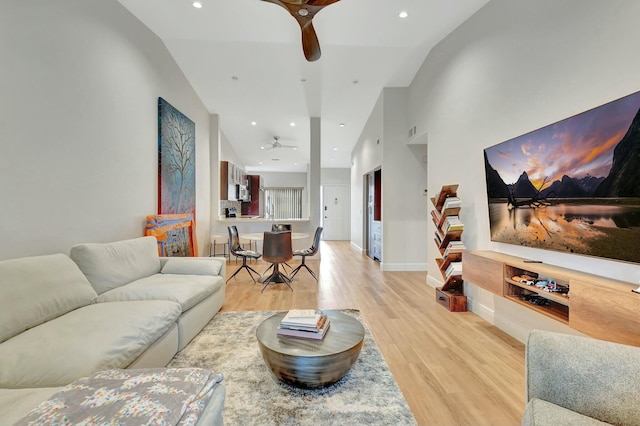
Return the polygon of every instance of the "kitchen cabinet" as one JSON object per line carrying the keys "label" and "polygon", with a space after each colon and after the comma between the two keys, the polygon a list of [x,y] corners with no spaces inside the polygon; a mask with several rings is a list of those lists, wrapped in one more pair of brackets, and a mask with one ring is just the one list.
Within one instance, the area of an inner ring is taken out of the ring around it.
{"label": "kitchen cabinet", "polygon": [[238,166],[228,161],[220,161],[220,200],[235,200],[235,193],[230,191],[229,187],[235,185],[247,185],[247,176],[244,170]]}
{"label": "kitchen cabinet", "polygon": [[241,214],[244,216],[256,216],[260,215],[259,201],[260,197],[260,175],[247,175],[247,180],[249,185],[250,201],[248,202],[243,202],[241,206]]}

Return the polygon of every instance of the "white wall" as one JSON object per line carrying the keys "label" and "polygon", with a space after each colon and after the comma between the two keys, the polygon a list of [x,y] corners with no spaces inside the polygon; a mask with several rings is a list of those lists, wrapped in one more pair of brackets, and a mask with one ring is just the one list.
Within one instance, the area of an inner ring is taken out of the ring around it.
{"label": "white wall", "polygon": [[427,184],[426,161],[426,145],[408,145],[408,88],[384,88],[352,153],[351,186],[351,242],[357,249],[364,250],[365,242],[364,228],[366,214],[364,176],[375,169],[382,168],[382,256],[381,269],[389,271],[427,270],[427,197],[423,195]]}
{"label": "white wall", "polygon": [[[491,249],[583,271],[633,282],[640,278],[638,265],[490,242],[484,172],[483,149],[640,90],[640,56],[636,54],[640,31],[637,20],[640,15],[640,2],[633,0],[617,0],[605,2],[597,0],[543,0],[535,1],[493,0],[433,49],[411,85],[409,99],[410,123],[417,125],[418,133],[428,132],[428,175],[429,193],[434,194],[442,184],[459,183],[459,195],[463,201],[461,217],[465,225],[463,240],[469,249]],[[521,307],[517,307],[468,283],[465,289],[473,310],[523,340],[530,327],[569,329]],[[429,270],[435,270],[436,246],[429,243]],[[429,280],[434,286],[441,277],[431,274]],[[433,233],[433,224],[429,223],[429,234]]]}
{"label": "white wall", "polygon": [[426,204],[428,199],[424,194],[427,178],[426,169],[422,161],[426,154],[426,146],[408,146],[408,88],[384,88],[383,93],[384,116],[383,120],[382,199],[382,260],[381,269],[389,271],[423,271],[427,269],[427,227],[428,216]]}
{"label": "white wall", "polygon": [[352,152],[351,158],[352,162],[351,173],[351,244],[357,249],[361,251],[365,249],[364,232],[366,207],[364,193],[364,175],[382,166],[382,150],[383,120],[384,109],[383,108],[383,97],[381,93],[373,109],[357,143]]}
{"label": "white wall", "polygon": [[0,140],[2,151],[0,157],[0,259],[59,252],[68,253],[71,245],[82,242],[106,242],[143,235],[146,215],[157,214],[157,169],[158,141],[157,100],[160,95],[196,123],[196,154],[197,228],[201,252],[206,248],[210,227],[209,138],[208,113],[161,41],[115,0],[3,1],[0,7]]}
{"label": "white wall", "polygon": [[351,178],[351,170],[348,168],[321,168],[321,185],[338,184],[350,184]]}
{"label": "white wall", "polygon": [[234,149],[232,144],[224,133],[225,132],[220,131],[220,155],[221,161],[226,161],[230,162],[244,170],[245,166],[243,162]]}

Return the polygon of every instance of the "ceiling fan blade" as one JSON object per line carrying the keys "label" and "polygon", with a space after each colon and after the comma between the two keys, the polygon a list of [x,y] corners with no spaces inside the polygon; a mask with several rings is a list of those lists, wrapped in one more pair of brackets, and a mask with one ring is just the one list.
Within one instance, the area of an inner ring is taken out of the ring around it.
{"label": "ceiling fan blade", "polygon": [[319,59],[321,55],[321,51],[318,39],[314,28],[311,19],[305,25],[301,25],[302,37],[302,45],[304,54],[306,59],[311,62]]}
{"label": "ceiling fan blade", "polygon": [[305,56],[308,61],[314,61],[320,58],[321,52],[319,42],[314,28],[312,22],[314,15],[327,6],[341,0],[262,0],[271,3],[276,4],[286,9],[296,20],[300,26],[302,34],[302,45]]}
{"label": "ceiling fan blade", "polygon": [[[310,6],[318,6],[323,7],[328,6],[341,0],[308,0],[303,3],[305,3]],[[287,1],[285,0],[284,0],[282,1]]]}

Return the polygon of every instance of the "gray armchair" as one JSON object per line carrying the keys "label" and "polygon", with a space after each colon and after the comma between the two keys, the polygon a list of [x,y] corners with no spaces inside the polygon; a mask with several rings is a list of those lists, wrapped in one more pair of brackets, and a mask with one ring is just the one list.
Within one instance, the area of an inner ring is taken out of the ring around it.
{"label": "gray armchair", "polygon": [[521,425],[600,425],[604,424],[623,425],[640,425],[640,347],[630,346],[583,337],[536,330],[530,332],[526,348],[526,397],[528,401]]}

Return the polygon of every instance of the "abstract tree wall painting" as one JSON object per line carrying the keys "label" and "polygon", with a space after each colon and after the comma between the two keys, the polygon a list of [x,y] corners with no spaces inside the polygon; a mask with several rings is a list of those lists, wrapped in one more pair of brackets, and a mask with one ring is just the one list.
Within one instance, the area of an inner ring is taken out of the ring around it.
{"label": "abstract tree wall painting", "polygon": [[195,123],[188,118],[162,98],[158,98],[158,118],[159,134],[158,143],[159,157],[158,171],[159,175],[158,196],[158,214],[174,214],[191,213],[195,220]]}

